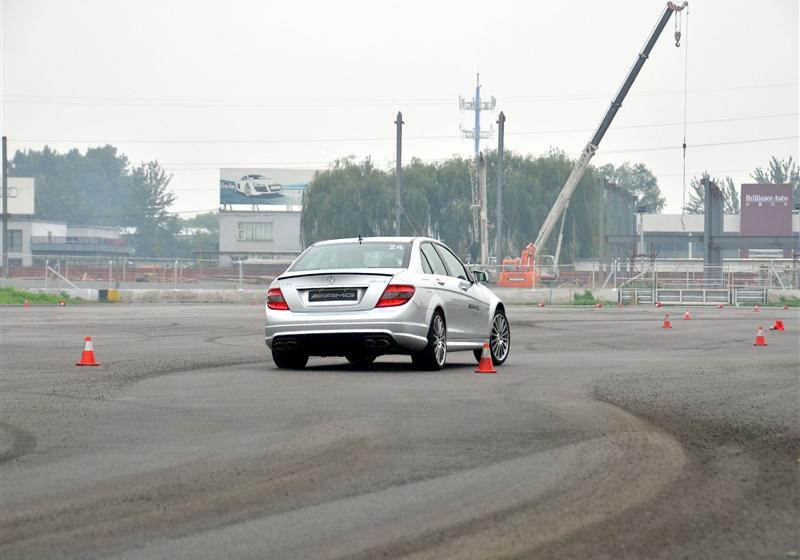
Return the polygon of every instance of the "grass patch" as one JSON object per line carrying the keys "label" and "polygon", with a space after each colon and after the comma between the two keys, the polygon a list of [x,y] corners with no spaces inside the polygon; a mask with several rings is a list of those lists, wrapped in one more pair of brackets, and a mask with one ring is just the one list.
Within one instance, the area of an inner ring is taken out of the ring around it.
{"label": "grass patch", "polygon": [[596,305],[597,303],[601,303],[601,300],[595,298],[590,290],[585,290],[582,294],[576,293],[573,297],[572,305],[580,305],[578,306]]}
{"label": "grass patch", "polygon": [[765,305],[768,306],[777,306],[781,307],[785,306],[792,307],[800,307],[800,298],[794,297],[781,296],[779,302],[771,302]]}
{"label": "grass patch", "polygon": [[72,304],[83,303],[87,301],[80,298],[72,298],[62,291],[60,294],[32,292],[11,287],[0,288],[0,304],[24,304],[26,299],[31,305],[38,304],[57,304],[62,300],[66,303]]}

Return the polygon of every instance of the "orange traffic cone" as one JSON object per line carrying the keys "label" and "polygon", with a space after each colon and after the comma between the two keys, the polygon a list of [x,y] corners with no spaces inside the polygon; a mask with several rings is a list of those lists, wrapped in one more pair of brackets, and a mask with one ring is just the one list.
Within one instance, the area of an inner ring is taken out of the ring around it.
{"label": "orange traffic cone", "polygon": [[497,373],[497,370],[494,368],[489,345],[488,343],[484,343],[481,357],[478,368],[475,371],[475,373]]}
{"label": "orange traffic cone", "polygon": [[683,316],[683,320],[691,320],[692,318],[690,313],[688,309],[687,309]]}
{"label": "orange traffic cone", "polygon": [[666,329],[670,329],[672,328],[671,323],[669,318],[669,314],[666,314],[664,319],[662,328]]}
{"label": "orange traffic cone", "polygon": [[655,307],[659,308],[663,306],[663,304],[659,301],[658,300],[655,304]]}
{"label": "orange traffic cone", "polygon": [[60,300],[59,302],[59,306],[61,307],[65,307],[66,306],[66,302],[64,300]]}
{"label": "orange traffic cone", "polygon": [[23,305],[24,308],[29,308],[30,306],[29,300],[25,299]]}
{"label": "orange traffic cone", "polygon": [[86,336],[84,343],[84,347],[80,361],[75,366],[98,366],[101,364],[96,361],[94,353],[92,340],[90,336]]}
{"label": "orange traffic cone", "polygon": [[782,320],[779,319],[775,321],[775,322],[770,328],[769,326],[769,330],[781,331],[785,331],[785,328]]}
{"label": "orange traffic cone", "polygon": [[757,313],[760,312],[760,307],[757,303],[754,307],[753,311]]}
{"label": "orange traffic cone", "polygon": [[767,346],[767,345],[763,332],[763,328],[762,326],[758,326],[757,336],[753,346]]}

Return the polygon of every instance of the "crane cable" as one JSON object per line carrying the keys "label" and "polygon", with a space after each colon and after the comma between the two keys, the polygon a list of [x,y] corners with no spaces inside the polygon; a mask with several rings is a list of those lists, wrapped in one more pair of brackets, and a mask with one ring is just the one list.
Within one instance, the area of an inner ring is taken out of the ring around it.
{"label": "crane cable", "polygon": [[[687,6],[686,13],[686,35],[684,48],[685,50],[684,73],[684,102],[683,113],[682,174],[682,197],[681,220],[682,228],[685,232],[686,227],[684,221],[686,205],[686,152],[687,144],[686,140],[687,132],[687,109],[688,87],[688,43],[689,21],[689,12]],[[676,47],[680,47],[682,20],[682,13],[677,11],[675,22],[675,33]]]}

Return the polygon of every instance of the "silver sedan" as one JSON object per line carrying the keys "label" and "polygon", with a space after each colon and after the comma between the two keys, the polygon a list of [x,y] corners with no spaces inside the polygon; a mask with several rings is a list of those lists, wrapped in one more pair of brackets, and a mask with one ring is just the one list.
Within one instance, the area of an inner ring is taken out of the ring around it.
{"label": "silver sedan", "polygon": [[440,242],[429,238],[377,237],[333,240],[316,243],[304,251],[284,273],[271,284],[267,296],[265,338],[277,366],[283,368],[304,368],[310,356],[344,356],[353,364],[369,364],[378,356],[388,354],[409,354],[414,364],[423,369],[436,370],[444,367],[449,351],[472,351],[479,360],[484,343],[489,343],[493,364],[500,365],[508,358],[510,347],[510,329],[502,301],[485,285],[486,273],[481,271],[470,272],[450,249]]}

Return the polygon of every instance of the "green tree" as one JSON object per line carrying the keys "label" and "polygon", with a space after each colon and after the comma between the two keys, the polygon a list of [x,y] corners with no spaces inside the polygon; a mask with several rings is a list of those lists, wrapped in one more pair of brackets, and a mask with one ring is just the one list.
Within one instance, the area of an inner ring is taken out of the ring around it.
{"label": "green tree", "polygon": [[646,213],[659,213],[664,209],[665,199],[661,194],[656,178],[653,174],[644,164],[640,163],[633,165],[625,161],[623,164],[617,167],[609,163],[598,168],[599,173],[606,177],[608,181],[620,187],[637,196],[640,206],[644,206]]}
{"label": "green tree", "polygon": [[62,154],[46,146],[40,151],[33,150],[16,152],[11,162],[10,174],[16,176],[30,176],[35,178],[35,210],[37,218],[65,222],[72,225],[85,224],[136,228],[137,232],[131,239],[138,256],[177,256],[182,253],[179,244],[175,238],[179,225],[176,217],[169,214],[168,208],[174,201],[174,196],[168,189],[170,178],[155,160],[132,168],[127,157],[119,153],[115,147],[108,145],[102,147],[90,148],[82,155],[76,148]]}
{"label": "green tree", "polygon": [[179,219],[179,223],[181,231],[179,238],[180,252],[174,256],[192,257],[201,252],[211,253],[217,251],[219,246],[219,215],[215,212],[206,212],[190,218]]}
{"label": "green tree", "polygon": [[[305,194],[301,223],[303,243],[308,244],[320,239],[359,235],[392,235],[394,231],[394,174],[376,169],[368,159],[362,163],[339,159],[332,168],[316,175]],[[415,158],[402,169],[402,192],[403,210],[400,227],[402,235],[426,235],[441,239],[461,255],[475,252],[473,240],[469,160],[456,157],[438,163],[425,163]],[[536,158],[508,152],[505,157],[504,215],[506,245],[503,256],[518,254],[521,248],[533,240],[571,170],[573,163],[563,152],[553,151],[547,155]],[[570,223],[576,227],[566,228],[563,253],[589,257],[595,252],[599,236],[600,209],[602,205],[602,178],[593,168],[589,168],[573,197],[570,207]],[[490,224],[494,224],[496,192],[496,154],[486,153],[488,209]],[[554,235],[541,252],[553,252],[556,240]],[[491,228],[490,245],[495,234]]]}
{"label": "green tree", "polygon": [[125,225],[126,202],[125,194],[129,185],[128,158],[118,153],[115,147],[108,145],[89,149],[83,155],[76,148],[62,154],[46,146],[40,151],[17,151],[12,159],[10,174],[16,176],[29,176],[35,178],[35,213],[38,218],[65,222],[73,224],[91,224],[111,226]]}
{"label": "green tree", "polygon": [[690,214],[704,214],[705,210],[705,188],[703,183],[703,179],[709,180],[715,184],[721,189],[724,202],[724,208],[723,210],[725,214],[738,214],[740,211],[740,199],[739,194],[731,177],[727,176],[724,179],[714,178],[709,175],[706,170],[699,176],[691,179],[689,189],[689,199],[684,210]]}
{"label": "green tree", "polygon": [[131,170],[127,204],[129,211],[127,224],[136,227],[136,233],[130,238],[137,256],[167,257],[175,255],[178,250],[176,236],[181,226],[176,216],[166,210],[174,201],[175,195],[167,189],[171,179],[156,161],[144,163]]}
{"label": "green tree", "polygon": [[303,244],[308,245],[322,239],[343,237],[391,235],[393,231],[394,199],[393,188],[386,173],[376,169],[369,158],[361,163],[355,163],[347,159],[340,159],[328,170],[317,173],[303,196],[303,213],[301,217],[301,236]]}
{"label": "green tree", "polygon": [[786,160],[772,156],[766,169],[758,167],[751,173],[751,177],[758,183],[790,183],[793,187],[793,203],[796,208],[800,203],[800,168],[790,155]]}

